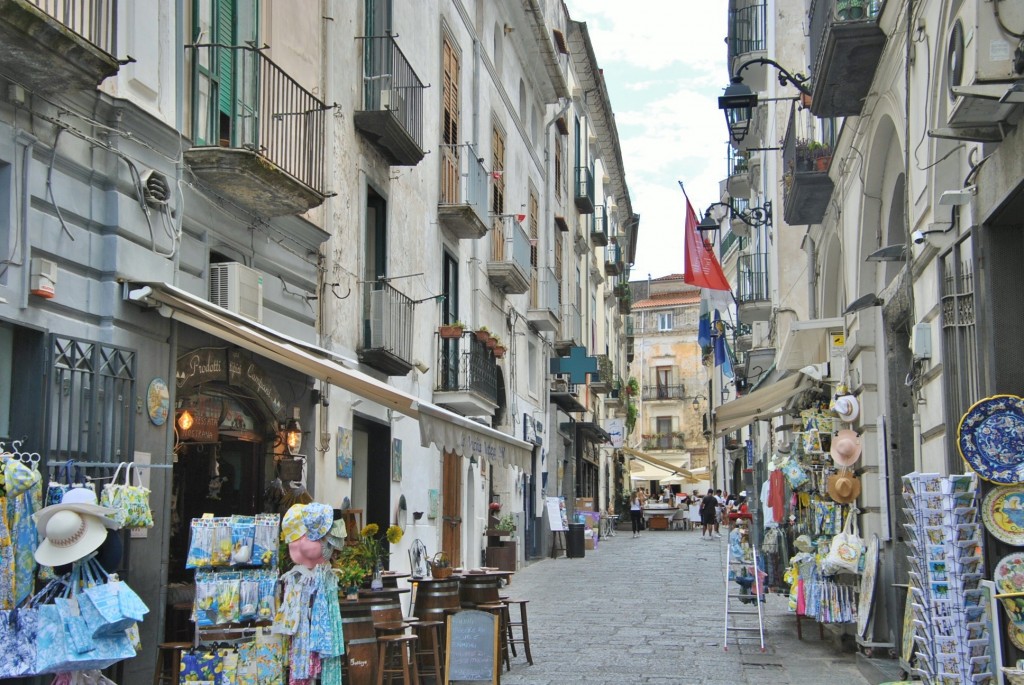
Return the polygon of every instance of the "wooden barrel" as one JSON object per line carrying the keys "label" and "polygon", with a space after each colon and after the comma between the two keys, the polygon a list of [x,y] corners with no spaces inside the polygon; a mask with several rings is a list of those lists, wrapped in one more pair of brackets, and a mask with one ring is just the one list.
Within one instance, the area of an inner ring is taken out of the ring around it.
{"label": "wooden barrel", "polygon": [[403,620],[404,616],[399,594],[397,588],[395,592],[386,592],[376,593],[371,597],[364,595],[364,600],[370,602],[371,612],[375,624],[399,622]]}
{"label": "wooden barrel", "polygon": [[478,575],[466,574],[462,579],[460,585],[460,599],[462,608],[474,608],[478,605],[499,602],[499,576],[492,576],[484,574]]}
{"label": "wooden barrel", "polygon": [[353,685],[373,685],[376,680],[377,656],[377,643],[371,607],[371,603],[359,600],[353,601],[343,600],[339,602],[344,634],[344,640],[349,676],[345,683]]}

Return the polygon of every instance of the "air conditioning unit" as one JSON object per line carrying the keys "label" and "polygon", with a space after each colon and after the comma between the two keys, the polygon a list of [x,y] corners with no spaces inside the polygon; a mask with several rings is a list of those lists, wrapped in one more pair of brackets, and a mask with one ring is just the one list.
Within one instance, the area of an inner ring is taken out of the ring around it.
{"label": "air conditioning unit", "polygon": [[209,299],[214,304],[257,322],[262,322],[263,306],[263,280],[261,272],[236,262],[210,264],[209,291]]}
{"label": "air conditioning unit", "polygon": [[[950,104],[947,122],[950,128],[997,128],[1011,113],[1015,104],[1001,100],[1021,74],[1015,70],[1014,52],[1019,41],[1000,27],[994,0],[963,0],[953,19],[946,41],[946,79]],[[1001,2],[998,9],[1004,25],[1011,27],[1024,26],[1024,6],[1014,2]]]}
{"label": "air conditioning unit", "polygon": [[380,110],[398,111],[402,110],[404,105],[404,101],[399,90],[394,88],[386,88],[381,90],[380,95]]}
{"label": "air conditioning unit", "polygon": [[770,323],[767,321],[755,321],[751,323],[751,338],[752,348],[769,347]]}

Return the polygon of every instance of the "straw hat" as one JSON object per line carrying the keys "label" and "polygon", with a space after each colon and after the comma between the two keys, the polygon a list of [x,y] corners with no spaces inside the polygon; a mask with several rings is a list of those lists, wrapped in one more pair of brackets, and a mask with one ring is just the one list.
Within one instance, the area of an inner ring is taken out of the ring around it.
{"label": "straw hat", "polygon": [[831,441],[830,455],[837,466],[851,466],[858,460],[861,454],[862,447],[859,435],[854,430],[844,429],[837,432]]}
{"label": "straw hat", "polygon": [[71,505],[75,508],[68,507],[49,513],[41,527],[45,537],[33,554],[35,559],[42,566],[60,566],[72,563],[81,559],[98,549],[107,538],[107,528],[102,517],[74,510],[80,507],[90,505]]}
{"label": "straw hat", "polygon": [[[40,538],[47,537],[46,531],[49,521],[53,516],[62,511],[71,511],[82,515],[86,515],[96,518],[105,528],[117,530],[121,527],[113,517],[116,512],[111,508],[97,506],[94,492],[91,497],[76,495],[72,498],[69,491],[62,502],[44,508],[32,515]],[[87,491],[87,488],[78,488],[77,490]]]}
{"label": "straw hat", "polygon": [[795,538],[794,545],[799,552],[809,553],[813,548],[811,540],[809,536],[805,534],[803,534]]}
{"label": "straw hat", "polygon": [[843,395],[835,399],[833,409],[838,416],[843,422],[850,423],[854,422],[859,416],[859,404],[856,398],[852,395]]}
{"label": "straw hat", "polygon": [[861,485],[859,479],[850,472],[845,470],[829,476],[827,483],[827,488],[829,496],[837,503],[842,504],[848,504],[853,502],[859,497],[861,490]]}

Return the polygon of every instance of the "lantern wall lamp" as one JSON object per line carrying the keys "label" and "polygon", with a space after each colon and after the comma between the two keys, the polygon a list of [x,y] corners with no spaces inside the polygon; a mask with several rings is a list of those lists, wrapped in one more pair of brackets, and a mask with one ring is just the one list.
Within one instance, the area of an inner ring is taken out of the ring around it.
{"label": "lantern wall lamp", "polygon": [[723,95],[718,98],[718,108],[724,112],[730,135],[735,142],[741,142],[748,132],[754,107],[758,104],[758,95],[743,83],[742,72],[751,65],[769,65],[780,71],[778,77],[780,85],[792,84],[802,95],[811,96],[811,91],[804,85],[809,78],[799,73],[792,73],[772,59],[764,58],[755,58],[746,61],[739,65]]}

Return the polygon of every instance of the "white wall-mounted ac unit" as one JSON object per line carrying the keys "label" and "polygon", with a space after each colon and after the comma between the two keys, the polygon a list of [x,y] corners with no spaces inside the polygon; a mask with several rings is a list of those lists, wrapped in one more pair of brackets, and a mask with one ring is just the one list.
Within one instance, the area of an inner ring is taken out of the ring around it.
{"label": "white wall-mounted ac unit", "polygon": [[770,347],[770,323],[767,321],[753,321],[751,324],[751,348]]}
{"label": "white wall-mounted ac unit", "polygon": [[399,90],[394,88],[383,88],[380,93],[380,110],[400,111],[403,108],[404,102]]}
{"label": "white wall-mounted ac unit", "polygon": [[262,322],[263,306],[263,280],[261,272],[236,262],[210,264],[209,291],[209,298],[212,303],[257,322]]}
{"label": "white wall-mounted ac unit", "polygon": [[[1019,41],[1001,28],[995,14],[995,0],[964,0],[950,26],[946,44],[946,79],[950,101],[947,123],[951,127],[993,126],[1006,119],[1015,105],[999,100],[1020,76],[1014,69],[1014,52]],[[1005,26],[1016,27],[1024,26],[1024,6],[1017,2],[1001,2],[998,10]]]}

